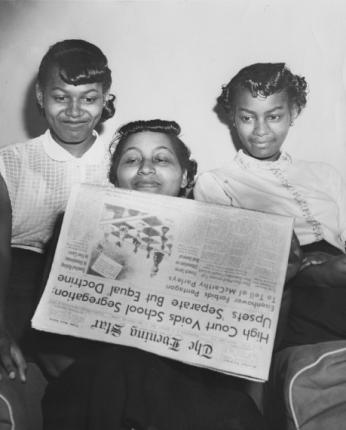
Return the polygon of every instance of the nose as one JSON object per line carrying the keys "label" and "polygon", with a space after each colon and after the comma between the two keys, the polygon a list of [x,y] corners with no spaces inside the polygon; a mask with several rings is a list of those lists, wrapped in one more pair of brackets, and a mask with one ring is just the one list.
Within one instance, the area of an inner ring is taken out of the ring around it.
{"label": "nose", "polygon": [[155,173],[155,167],[153,164],[152,160],[147,159],[143,159],[140,165],[138,170],[138,174],[148,174]]}
{"label": "nose", "polygon": [[68,105],[66,110],[66,114],[71,117],[74,118],[76,118],[80,116],[82,111],[78,100],[71,100]]}
{"label": "nose", "polygon": [[260,119],[256,121],[255,125],[254,134],[258,136],[265,136],[268,132],[268,126],[265,120],[264,119]]}

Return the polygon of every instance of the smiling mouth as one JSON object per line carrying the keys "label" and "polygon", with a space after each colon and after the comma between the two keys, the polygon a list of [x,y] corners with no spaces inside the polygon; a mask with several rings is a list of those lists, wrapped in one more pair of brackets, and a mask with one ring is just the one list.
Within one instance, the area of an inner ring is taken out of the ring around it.
{"label": "smiling mouth", "polygon": [[134,184],[136,188],[148,188],[146,189],[157,188],[160,184],[158,182],[152,181],[138,181]]}
{"label": "smiling mouth", "polygon": [[88,123],[85,121],[63,121],[64,124],[68,126],[75,127],[86,125]]}
{"label": "smiling mouth", "polygon": [[252,144],[259,145],[267,145],[271,143],[273,141],[269,140],[263,140],[265,141],[258,140],[254,140],[253,142],[252,140]]}

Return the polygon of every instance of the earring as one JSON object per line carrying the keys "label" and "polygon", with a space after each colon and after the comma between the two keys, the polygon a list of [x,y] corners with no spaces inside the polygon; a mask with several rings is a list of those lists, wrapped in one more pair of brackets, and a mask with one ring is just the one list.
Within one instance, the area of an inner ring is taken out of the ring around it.
{"label": "earring", "polygon": [[294,124],[294,122],[291,118],[289,125],[292,127]]}

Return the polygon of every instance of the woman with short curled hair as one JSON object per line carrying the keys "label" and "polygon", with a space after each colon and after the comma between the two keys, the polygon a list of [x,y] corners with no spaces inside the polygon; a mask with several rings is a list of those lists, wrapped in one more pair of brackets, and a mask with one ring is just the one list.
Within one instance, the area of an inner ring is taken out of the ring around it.
{"label": "woman with short curled hair", "polygon": [[11,145],[0,149],[0,337],[0,362],[4,373],[13,379],[18,375],[22,381],[26,380],[26,357],[35,354],[31,338],[30,321],[37,303],[45,260],[45,251],[59,213],[64,211],[71,188],[75,183],[86,182],[103,184],[108,182],[107,173],[109,161],[108,146],[95,130],[98,125],[114,115],[114,96],[109,92],[112,80],[106,57],[98,47],[84,40],[71,39],[58,42],[49,48],[39,67],[36,88],[37,102],[47,122],[48,130],[42,135],[23,143]]}
{"label": "woman with short curled hair", "polygon": [[[49,385],[43,403],[45,430],[180,430],[265,430],[264,422],[253,400],[243,392],[244,387],[241,380],[228,375],[190,365],[130,347],[113,345],[77,361],[56,380]],[[117,145],[113,153],[109,176],[115,187],[174,197],[185,196],[187,187],[192,186],[197,168],[196,162],[190,158],[190,151],[180,137],[180,127],[175,121],[154,120],[136,121],[120,127],[113,145]],[[153,258],[154,266],[152,276],[156,276],[164,252],[161,248]],[[146,253],[145,244],[140,251]]]}

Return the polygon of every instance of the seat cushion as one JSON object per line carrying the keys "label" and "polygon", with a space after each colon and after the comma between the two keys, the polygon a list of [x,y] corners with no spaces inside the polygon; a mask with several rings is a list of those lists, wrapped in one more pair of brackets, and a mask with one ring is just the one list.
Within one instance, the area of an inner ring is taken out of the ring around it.
{"label": "seat cushion", "polygon": [[282,414],[285,418],[285,423],[281,423],[281,429],[322,430],[340,430],[345,429],[346,417],[346,341],[332,341],[287,348],[274,355],[273,368],[270,382],[272,394],[282,401]]}

